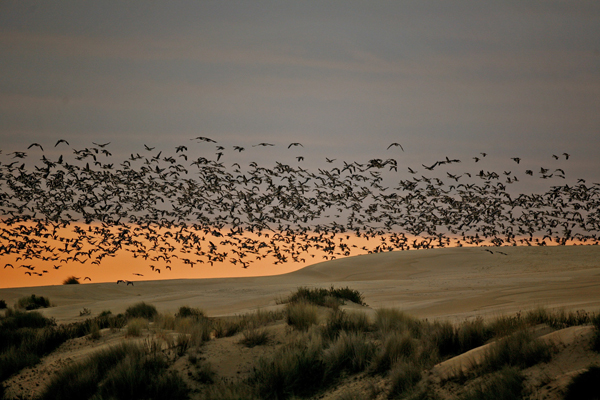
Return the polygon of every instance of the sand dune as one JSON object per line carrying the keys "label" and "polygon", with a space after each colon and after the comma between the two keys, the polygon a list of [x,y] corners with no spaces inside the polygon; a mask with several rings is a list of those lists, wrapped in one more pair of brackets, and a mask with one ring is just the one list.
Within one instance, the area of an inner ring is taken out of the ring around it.
{"label": "sand dune", "polygon": [[454,248],[382,253],[352,257],[315,264],[288,274],[267,277],[150,281],[136,281],[134,286],[111,283],[51,286],[28,288],[0,289],[0,297],[10,305],[20,297],[33,294],[48,296],[56,306],[42,311],[46,316],[55,317],[59,323],[81,320],[79,313],[84,307],[90,309],[93,316],[104,310],[123,312],[130,305],[140,301],[152,303],[161,311],[176,311],[179,306],[186,305],[203,308],[208,315],[217,316],[241,313],[258,308],[277,307],[277,299],[286,295],[299,286],[349,286],[362,292],[370,308],[397,307],[419,317],[461,319],[476,315],[495,315],[543,306],[553,308],[599,310],[600,303],[600,246],[561,246],[557,247],[516,247],[490,248],[493,254],[481,248]]}

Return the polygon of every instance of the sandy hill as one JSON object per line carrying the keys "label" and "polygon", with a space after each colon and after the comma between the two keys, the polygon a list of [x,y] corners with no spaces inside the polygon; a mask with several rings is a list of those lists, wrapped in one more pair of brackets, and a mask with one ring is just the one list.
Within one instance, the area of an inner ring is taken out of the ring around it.
{"label": "sandy hill", "polygon": [[123,312],[129,305],[142,301],[153,304],[161,311],[176,311],[181,304],[202,308],[208,315],[217,316],[236,314],[256,309],[277,307],[277,300],[300,286],[318,287],[347,286],[362,292],[370,308],[397,307],[419,317],[434,318],[463,319],[475,315],[494,315],[539,307],[596,310],[600,308],[600,246],[561,246],[554,247],[452,248],[383,253],[358,256],[318,263],[288,274],[267,277],[150,281],[136,281],[134,286],[112,283],[105,283],[5,289],[0,289],[0,298],[12,305],[18,298],[34,294],[48,297],[56,306],[42,311],[46,316],[55,317],[59,323],[80,320],[79,312],[84,308],[91,309],[92,316],[109,309],[114,313]]}

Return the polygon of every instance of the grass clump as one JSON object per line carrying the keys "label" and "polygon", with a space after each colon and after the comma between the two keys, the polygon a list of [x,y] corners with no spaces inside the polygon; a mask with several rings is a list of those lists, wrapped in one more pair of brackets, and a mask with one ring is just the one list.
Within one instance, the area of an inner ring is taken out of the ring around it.
{"label": "grass clump", "polygon": [[158,313],[158,312],[155,306],[148,304],[144,302],[140,302],[131,306],[127,309],[125,314],[127,318],[144,318],[148,320],[153,320]]}
{"label": "grass clump", "polygon": [[323,352],[323,360],[325,367],[325,374],[326,378],[336,377],[343,371],[354,373],[360,372],[366,369],[375,354],[375,345],[361,334],[342,332],[336,340],[331,343],[329,347]]}
{"label": "grass clump", "polygon": [[369,369],[371,374],[382,374],[388,371],[397,363],[402,360],[406,362],[415,360],[418,348],[417,343],[408,333],[403,333],[393,332],[386,337],[381,348],[379,350],[374,357]]}
{"label": "grass clump", "polygon": [[183,379],[171,372],[167,371],[169,364],[163,353],[151,351],[139,345],[125,343],[114,347],[97,352],[85,361],[67,366],[56,375],[48,385],[40,397],[41,400],[62,399],[66,400],[73,399],[107,398],[118,399],[147,399],[152,398],[185,399],[189,398],[189,390]]}
{"label": "grass clump", "polygon": [[137,337],[141,336],[143,330],[148,328],[148,320],[147,320],[143,318],[133,318],[128,322],[127,327],[127,336],[132,336]]}
{"label": "grass clump", "polygon": [[5,309],[7,308],[7,304],[5,300],[1,299],[0,300],[0,309]]}
{"label": "grass clump", "polygon": [[261,399],[286,399],[292,396],[308,396],[315,393],[322,387],[325,368],[322,358],[322,341],[313,335],[305,339],[279,349],[271,359],[261,358],[249,381],[256,389]]}
{"label": "grass clump", "polygon": [[401,360],[395,364],[389,374],[391,383],[389,394],[389,397],[396,397],[400,395],[403,395],[413,389],[422,379],[422,372],[421,368],[413,363]]}
{"label": "grass clump", "polygon": [[550,345],[547,344],[537,339],[533,338],[532,334],[526,331],[519,331],[519,332],[499,340],[492,345],[488,350],[480,366],[483,371],[495,371],[505,366],[511,367],[526,368],[539,363],[549,361],[551,357]]}
{"label": "grass clump", "polygon": [[65,285],[76,284],[80,284],[79,278],[78,278],[74,276],[70,276],[65,279],[62,284]]}
{"label": "grass clump", "polygon": [[244,329],[243,333],[243,337],[239,343],[251,348],[256,346],[268,344],[271,340],[271,336],[266,329],[257,327],[252,324]]}
{"label": "grass clump", "polygon": [[296,292],[290,295],[285,302],[291,303],[300,302],[305,302],[321,306],[336,308],[341,304],[345,304],[345,300],[351,301],[357,304],[366,306],[363,296],[359,291],[348,288],[350,287],[340,288],[334,288],[332,285],[329,289],[321,288],[315,288],[299,287]]}
{"label": "grass clump", "polygon": [[338,309],[332,311],[323,329],[323,336],[330,340],[334,339],[339,336],[340,332],[366,332],[371,330],[371,326],[365,313],[359,312],[348,312]]}
{"label": "grass clump", "polygon": [[182,306],[181,308],[180,306],[178,313],[175,314],[175,318],[184,318],[188,317],[198,319],[206,317],[203,311],[197,308],[192,308],[188,306]]}
{"label": "grass clump", "polygon": [[[526,398],[525,388],[524,384],[525,378],[521,372],[517,368],[511,367],[505,367],[485,381],[486,383],[482,383],[459,398],[462,400],[514,400]],[[580,396],[576,399],[582,399]]]}
{"label": "grass clump", "polygon": [[293,302],[286,305],[286,323],[298,330],[305,331],[311,326],[318,323],[318,310],[315,305],[305,302]]}
{"label": "grass clump", "polygon": [[39,296],[33,294],[30,296],[21,298],[17,300],[16,307],[18,308],[28,310],[33,310],[41,308],[47,308],[51,306],[50,301],[47,297]]}
{"label": "grass clump", "polygon": [[600,380],[600,367],[596,365],[593,365],[586,371],[574,377],[567,387],[564,400],[591,400],[600,398],[600,390],[598,383]]}

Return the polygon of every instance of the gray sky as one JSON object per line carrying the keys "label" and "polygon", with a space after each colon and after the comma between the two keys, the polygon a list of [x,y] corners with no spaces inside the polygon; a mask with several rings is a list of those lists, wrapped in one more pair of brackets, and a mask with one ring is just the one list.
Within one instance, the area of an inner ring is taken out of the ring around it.
{"label": "gray sky", "polygon": [[[570,177],[600,180],[600,3],[596,1],[374,1],[285,2],[275,1],[5,1],[0,2],[0,148],[5,154],[39,141],[50,155],[57,139],[65,138],[75,149],[110,140],[115,158],[143,151],[143,144],[167,150],[181,144],[190,145],[190,153],[214,157],[214,145],[193,143],[191,137],[208,136],[225,146],[242,145],[247,149],[241,155],[230,150],[225,161],[247,162],[274,159],[291,163],[301,154],[308,166],[323,165],[325,157],[361,162],[372,158],[397,158],[403,175],[407,165],[416,168],[447,156],[464,160],[458,170],[470,171],[517,168],[522,177],[525,168],[562,166]],[[470,159],[481,152],[488,152],[487,166]],[[250,145],[265,141],[277,144],[275,149],[254,148]],[[553,161],[552,154],[571,153],[571,160]],[[406,151],[385,148],[392,142],[400,142]],[[304,148],[286,149],[290,142],[303,142]],[[519,167],[509,157],[522,157]]]}

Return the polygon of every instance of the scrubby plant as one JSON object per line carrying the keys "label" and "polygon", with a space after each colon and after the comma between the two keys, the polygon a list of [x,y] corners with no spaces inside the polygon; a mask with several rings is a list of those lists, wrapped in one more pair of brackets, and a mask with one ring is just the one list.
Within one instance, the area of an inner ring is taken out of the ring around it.
{"label": "scrubby plant", "polygon": [[74,276],[70,276],[65,279],[62,284],[65,285],[76,284],[80,284],[79,278],[78,278]]}
{"label": "scrubby plant", "polygon": [[[498,372],[494,374],[460,397],[461,400],[510,400],[523,399],[525,394],[525,388],[524,384],[525,378],[518,368],[512,367],[504,367]],[[583,399],[581,396],[576,399]]]}
{"label": "scrubby plant", "polygon": [[312,304],[305,302],[295,302],[286,304],[286,320],[287,324],[299,330],[306,331],[311,326],[318,323],[318,309]]}
{"label": "scrubby plant", "polygon": [[91,310],[87,308],[83,308],[82,312],[81,310],[80,312],[80,316],[86,316],[91,314]]}
{"label": "scrubby plant", "polygon": [[391,332],[384,340],[383,345],[375,355],[369,369],[372,374],[382,374],[390,370],[394,364],[400,361],[408,362],[415,361],[417,353],[417,343],[407,332],[403,333]]}
{"label": "scrubby plant", "polygon": [[366,369],[375,353],[375,345],[362,334],[354,333],[341,332],[338,338],[330,344],[330,345],[323,353],[323,360],[325,367],[325,375],[326,379],[335,378],[343,371],[354,373],[360,372]]}
{"label": "scrubby plant", "polygon": [[271,340],[271,336],[267,330],[263,328],[256,327],[254,324],[250,324],[244,329],[242,334],[243,336],[239,343],[244,345],[250,348],[257,346],[268,344]]}
{"label": "scrubby plant", "polygon": [[0,300],[0,309],[5,309],[7,308],[7,304],[5,300],[1,299]]}
{"label": "scrubby plant", "polygon": [[149,320],[153,320],[153,319],[158,313],[158,312],[155,306],[148,304],[144,302],[139,302],[127,308],[125,315],[129,318],[144,318]]}
{"label": "scrubby plant", "polygon": [[69,365],[55,375],[40,397],[41,400],[61,399],[61,400],[100,398],[131,399],[162,398],[175,399],[187,399],[189,395],[189,389],[183,380],[174,373],[167,370],[168,362],[161,352],[150,352],[139,345],[125,343],[111,348],[99,351],[86,360],[82,362]]}
{"label": "scrubby plant", "polygon": [[130,320],[129,321],[127,325],[127,335],[130,336],[141,336],[143,330],[148,328],[148,320],[147,320],[143,318],[134,318]]}
{"label": "scrubby plant", "polygon": [[330,340],[335,339],[342,331],[351,332],[366,332],[371,330],[371,326],[365,312],[348,312],[338,309],[332,311],[323,328],[323,333],[324,337]]}
{"label": "scrubby plant", "polygon": [[29,310],[33,310],[41,308],[47,308],[51,306],[50,300],[46,297],[40,296],[36,296],[34,293],[30,296],[21,298],[17,300],[16,307],[22,309]]}
{"label": "scrubby plant", "polygon": [[549,361],[552,355],[550,345],[540,340],[534,338],[532,334],[527,331],[520,331],[514,334],[498,340],[489,347],[480,366],[482,371],[495,371],[505,366],[512,367],[526,368],[539,363]]}
{"label": "scrubby plant", "polygon": [[178,313],[174,314],[176,318],[184,318],[189,317],[198,319],[201,318],[205,317],[205,315],[203,311],[197,308],[192,308],[188,306],[181,306],[179,309]]}
{"label": "scrubby plant", "polygon": [[419,321],[415,318],[397,309],[391,308],[382,308],[377,310],[375,320],[375,328],[383,334],[393,331],[402,332],[409,329],[413,334],[418,334],[419,330]]}
{"label": "scrubby plant", "polygon": [[284,399],[294,396],[308,396],[315,393],[322,387],[325,368],[322,358],[322,342],[313,335],[310,339],[302,340],[291,345],[285,346],[280,349],[269,359],[263,358],[259,359],[258,364],[249,380],[256,388],[261,398],[268,399]]}
{"label": "scrubby plant", "polygon": [[[359,291],[348,288],[350,287],[340,288],[334,288],[332,285],[329,289],[321,288],[315,288],[299,287],[296,292],[291,294],[284,302],[292,303],[297,302],[306,302],[321,306],[327,306],[336,308],[346,300],[348,300],[360,305],[365,305],[363,296]],[[331,299],[336,299],[336,301]]]}
{"label": "scrubby plant", "polygon": [[389,397],[393,398],[405,394],[416,386],[422,378],[422,372],[421,367],[405,360],[401,360],[395,363],[389,374],[391,383],[389,394]]}

